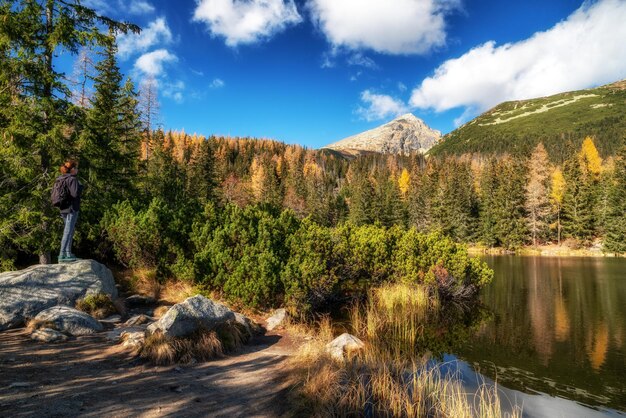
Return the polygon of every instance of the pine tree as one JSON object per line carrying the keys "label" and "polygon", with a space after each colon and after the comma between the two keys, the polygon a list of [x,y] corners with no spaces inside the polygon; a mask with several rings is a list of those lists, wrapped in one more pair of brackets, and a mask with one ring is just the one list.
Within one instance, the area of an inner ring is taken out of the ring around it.
{"label": "pine tree", "polygon": [[526,242],[527,236],[527,230],[525,220],[526,215],[524,207],[524,187],[525,183],[524,166],[521,162],[517,162],[509,157],[504,157],[498,162],[496,174],[498,178],[494,199],[495,231],[498,241],[505,247],[511,249],[517,248],[521,246]]}
{"label": "pine tree", "polygon": [[69,90],[63,81],[63,75],[55,70],[54,60],[60,49],[76,54],[79,47],[93,42],[98,43],[103,39],[98,30],[98,24],[107,24],[122,32],[130,30],[138,32],[139,28],[133,25],[123,24],[99,16],[92,10],[83,6],[76,0],[48,0],[44,2],[21,0],[0,3],[0,84],[0,101],[3,105],[0,111],[0,127],[4,141],[0,163],[11,168],[9,181],[12,185],[12,193],[2,198],[0,229],[2,234],[10,234],[9,240],[23,251],[37,251],[41,263],[49,263],[52,243],[56,238],[51,227],[58,219],[49,202],[50,189],[55,173],[55,166],[72,153],[75,129],[81,113],[72,112],[69,97]]}
{"label": "pine tree", "polygon": [[607,221],[606,236],[604,246],[604,250],[620,253],[626,253],[626,146],[623,146],[620,151],[615,161],[615,166],[612,184],[609,195],[609,207]]}
{"label": "pine tree", "polygon": [[137,173],[137,160],[140,144],[139,118],[136,95],[130,82],[122,86],[122,76],[116,61],[116,44],[112,32],[106,39],[104,48],[101,53],[103,58],[96,66],[97,75],[94,79],[95,93],[87,113],[85,128],[80,137],[79,148],[82,175],[87,179],[87,187],[84,196],[85,207],[83,219],[93,227],[89,238],[98,238],[99,221],[106,209],[133,195],[133,180]]}
{"label": "pine tree", "polygon": [[495,193],[498,188],[497,165],[497,161],[494,156],[485,165],[481,173],[480,178],[479,209],[479,236],[481,241],[489,247],[493,247],[499,244],[496,232],[496,225],[497,219],[495,201]]}
{"label": "pine tree", "polygon": [[528,162],[528,181],[525,187],[525,207],[528,215],[527,220],[528,228],[532,236],[533,246],[537,246],[537,240],[545,238],[547,235],[548,217],[550,213],[550,205],[548,191],[549,169],[549,162],[547,153],[542,143],[539,143],[533,152]]}

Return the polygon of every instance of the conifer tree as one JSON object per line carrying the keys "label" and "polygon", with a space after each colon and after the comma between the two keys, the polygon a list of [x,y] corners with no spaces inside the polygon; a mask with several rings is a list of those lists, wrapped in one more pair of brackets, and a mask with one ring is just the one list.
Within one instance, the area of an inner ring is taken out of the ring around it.
{"label": "conifer tree", "polygon": [[105,46],[101,53],[102,59],[96,66],[97,73],[94,79],[95,93],[88,110],[84,129],[79,140],[79,150],[81,162],[81,174],[87,179],[87,186],[84,195],[84,219],[95,228],[91,233],[90,239],[96,239],[97,225],[105,210],[114,204],[133,195],[134,178],[137,174],[137,166],[140,143],[139,118],[136,95],[130,82],[122,86],[122,76],[116,61],[117,49],[114,36],[111,32],[104,42]]}
{"label": "conifer tree", "polygon": [[24,251],[37,251],[41,263],[49,263],[52,243],[56,238],[52,232],[51,225],[58,220],[49,202],[49,194],[56,167],[65,158],[72,153],[77,113],[71,111],[68,88],[63,81],[63,75],[55,70],[54,60],[60,48],[75,54],[80,46],[101,42],[103,38],[98,29],[98,24],[107,24],[119,31],[140,31],[137,26],[120,23],[98,15],[92,10],[83,6],[76,0],[48,0],[44,2],[21,0],[11,2],[3,0],[0,4],[0,95],[2,104],[12,103],[0,110],[0,127],[4,141],[0,163],[10,168],[10,180],[13,192],[2,198],[0,231],[11,231],[10,241]]}
{"label": "conifer tree", "polygon": [[505,247],[511,249],[520,247],[526,242],[527,234],[527,230],[525,220],[526,216],[524,206],[524,187],[525,183],[524,166],[521,162],[517,162],[509,157],[504,157],[498,162],[496,174],[498,178],[494,199],[495,230],[498,241]]}
{"label": "conifer tree", "polygon": [[496,234],[496,223],[497,219],[495,211],[495,193],[498,188],[497,165],[497,160],[493,157],[485,164],[480,177],[479,217],[480,230],[479,235],[481,241],[487,246],[492,247],[499,244]]}
{"label": "conifer tree", "polygon": [[604,250],[620,253],[626,253],[626,146],[623,146],[620,151],[615,161],[615,166],[612,187],[610,188],[606,234],[604,245]]}

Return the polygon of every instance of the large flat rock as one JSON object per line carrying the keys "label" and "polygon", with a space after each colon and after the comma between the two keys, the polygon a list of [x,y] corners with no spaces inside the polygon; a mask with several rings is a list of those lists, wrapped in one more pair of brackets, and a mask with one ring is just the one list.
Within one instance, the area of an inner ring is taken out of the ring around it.
{"label": "large flat rock", "polygon": [[24,270],[0,273],[0,331],[20,326],[43,310],[57,305],[74,306],[77,299],[81,298],[89,294],[100,293],[105,293],[117,299],[117,291],[111,271],[105,266],[93,260],[80,260],[72,263],[31,266]]}

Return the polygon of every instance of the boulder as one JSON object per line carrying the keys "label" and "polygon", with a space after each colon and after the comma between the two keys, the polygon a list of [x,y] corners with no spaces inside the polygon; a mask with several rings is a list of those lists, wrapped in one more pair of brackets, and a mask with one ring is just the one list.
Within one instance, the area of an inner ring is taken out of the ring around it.
{"label": "boulder", "polygon": [[55,306],[42,311],[34,318],[35,324],[48,324],[55,329],[60,332],[74,336],[86,335],[102,331],[103,327],[101,323],[89,315],[68,306]]}
{"label": "boulder", "polygon": [[93,260],[82,260],[71,263],[48,265],[35,265],[23,270],[10,272],[0,273],[0,331],[20,326],[43,310],[57,305],[74,306],[76,300],[91,294],[106,293],[114,300],[117,296],[117,291],[111,271],[105,266]]}
{"label": "boulder", "polygon": [[260,332],[260,327],[249,318],[240,313],[235,312],[235,322],[243,326],[246,332],[248,338],[252,338],[256,334]]}
{"label": "boulder", "polygon": [[344,333],[326,345],[326,351],[335,359],[340,360],[344,360],[344,354],[350,352],[356,351],[361,349],[364,347],[364,343],[356,337],[348,333]]}
{"label": "boulder", "polygon": [[49,343],[52,342],[65,341],[69,338],[66,335],[56,330],[49,328],[42,328],[34,331],[31,335],[31,339],[36,341]]}
{"label": "boulder", "polygon": [[183,337],[193,333],[199,329],[210,330],[226,322],[235,320],[235,314],[228,308],[201,295],[198,295],[188,298],[184,301],[171,307],[158,321],[149,325],[146,333],[151,334],[157,331],[161,331],[166,337]]}
{"label": "boulder", "polygon": [[266,320],[266,330],[271,331],[278,327],[283,325],[287,318],[287,314],[286,309],[282,308],[275,311],[271,317]]}

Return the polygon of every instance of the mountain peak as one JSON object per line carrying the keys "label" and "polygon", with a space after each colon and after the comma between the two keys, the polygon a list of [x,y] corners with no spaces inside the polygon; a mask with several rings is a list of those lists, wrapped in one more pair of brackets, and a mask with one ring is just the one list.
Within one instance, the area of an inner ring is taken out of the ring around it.
{"label": "mountain peak", "polygon": [[424,153],[429,149],[436,144],[441,136],[440,132],[429,127],[420,119],[411,113],[407,113],[398,117],[387,123],[378,127],[344,139],[324,147],[324,148],[342,151],[360,152],[365,151],[395,154],[407,154],[417,151]]}

